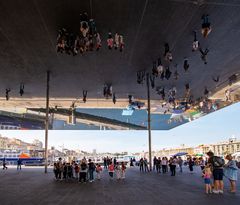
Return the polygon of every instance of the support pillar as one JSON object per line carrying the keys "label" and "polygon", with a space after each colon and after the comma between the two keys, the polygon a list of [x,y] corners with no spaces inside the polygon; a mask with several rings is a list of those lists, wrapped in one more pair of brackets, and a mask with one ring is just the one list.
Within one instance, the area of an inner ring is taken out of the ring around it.
{"label": "support pillar", "polygon": [[45,161],[45,173],[47,173],[48,163],[48,136],[49,120],[49,87],[50,75],[50,71],[47,71],[47,78],[46,95],[46,108],[45,125],[45,157],[44,155]]}
{"label": "support pillar", "polygon": [[149,76],[150,78],[149,73],[146,74],[147,86],[147,95],[148,109],[147,107],[148,113],[148,137],[149,153],[149,159],[150,171],[152,171],[152,152],[151,154],[152,150],[151,137],[151,114],[150,99],[150,91],[149,78]]}

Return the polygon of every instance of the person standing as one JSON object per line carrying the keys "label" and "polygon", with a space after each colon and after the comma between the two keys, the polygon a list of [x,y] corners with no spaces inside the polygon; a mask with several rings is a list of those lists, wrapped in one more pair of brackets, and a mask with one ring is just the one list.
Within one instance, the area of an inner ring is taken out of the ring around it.
{"label": "person standing", "polygon": [[114,169],[114,165],[111,161],[108,167],[108,170],[110,178],[111,181],[113,179]]}
{"label": "person standing", "polygon": [[207,154],[209,157],[208,163],[211,167],[213,175],[214,182],[214,186],[213,193],[218,194],[223,194],[223,185],[224,187],[223,180],[223,173],[224,159],[218,156],[214,156],[214,153],[211,151],[210,150]]}
{"label": "person standing", "polygon": [[103,160],[104,162],[104,169],[108,169],[107,164],[107,158],[105,156]]}
{"label": "person standing", "polygon": [[157,162],[157,158],[158,157],[154,156],[153,163],[153,171],[155,171]]}
{"label": "person standing", "polygon": [[89,175],[89,182],[93,182],[94,180],[94,172],[96,168],[95,164],[93,163],[91,159],[89,159],[88,167]]}
{"label": "person standing", "polygon": [[237,161],[233,160],[233,158],[230,154],[226,156],[226,158],[228,161],[229,162],[225,165],[224,166],[224,175],[230,182],[231,187],[230,190],[231,193],[235,193],[236,191],[236,184],[238,172],[238,168],[236,164],[236,162]]}
{"label": "person standing", "polygon": [[3,161],[3,170],[8,169],[6,165],[6,158],[4,156]]}
{"label": "person standing", "polygon": [[162,172],[165,173],[167,172],[167,160],[164,156],[162,159]]}
{"label": "person standing", "polygon": [[87,171],[87,164],[85,160],[84,159],[81,161],[80,168],[80,173],[79,182],[81,183],[82,182],[86,183]]}
{"label": "person standing", "polygon": [[175,176],[176,174],[177,158],[175,155],[172,160],[172,176]]}
{"label": "person standing", "polygon": [[115,167],[117,180],[120,180],[121,178],[121,168],[118,162],[117,162],[115,166],[114,164]]}
{"label": "person standing", "polygon": [[212,173],[210,167],[208,166],[206,166],[203,171],[204,172],[203,175],[205,186],[205,193],[207,194],[212,193],[211,181],[211,177]]}
{"label": "person standing", "polygon": [[144,162],[142,157],[139,162],[140,172],[143,172],[143,168]]}
{"label": "person standing", "polygon": [[177,162],[179,166],[180,170],[180,172],[184,172],[182,170],[183,161],[181,157],[178,157],[178,161]]}
{"label": "person standing", "polygon": [[101,178],[101,176],[102,168],[100,164],[97,164],[96,168],[97,178],[99,181]]}
{"label": "person standing", "polygon": [[161,159],[159,156],[156,162],[156,167],[157,173],[161,173]]}
{"label": "person standing", "polygon": [[145,172],[149,172],[148,163],[147,159],[145,157],[143,161],[144,163],[144,170]]}
{"label": "person standing", "polygon": [[121,179],[125,179],[126,167],[126,166],[123,161],[121,164]]}
{"label": "person standing", "polygon": [[21,168],[22,162],[20,158],[18,158],[17,163],[17,170],[21,170]]}
{"label": "person standing", "polygon": [[189,167],[190,173],[193,173],[193,170],[194,162],[192,158],[193,157],[189,157],[188,163]]}

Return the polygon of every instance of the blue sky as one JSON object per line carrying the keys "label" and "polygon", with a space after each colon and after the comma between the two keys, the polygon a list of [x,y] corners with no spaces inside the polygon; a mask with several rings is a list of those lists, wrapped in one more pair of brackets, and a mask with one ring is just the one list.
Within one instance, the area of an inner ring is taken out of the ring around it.
{"label": "blue sky", "polygon": [[[207,144],[226,140],[233,135],[239,139],[240,139],[240,103],[238,103],[220,110],[194,121],[190,122],[168,131],[152,131],[152,144],[153,150],[157,150],[168,147],[176,147],[182,144],[193,146],[201,144]],[[121,151],[136,152],[147,151],[148,145],[148,135],[147,131],[103,131],[105,130],[97,131],[92,130],[90,131],[75,131],[66,130],[62,131],[49,131],[49,146],[54,146],[59,149],[63,144],[65,148],[91,151],[96,148],[98,152],[123,152]],[[34,139],[39,139],[44,142],[44,131],[14,131],[2,130],[0,133],[2,136],[18,138],[31,143]]]}

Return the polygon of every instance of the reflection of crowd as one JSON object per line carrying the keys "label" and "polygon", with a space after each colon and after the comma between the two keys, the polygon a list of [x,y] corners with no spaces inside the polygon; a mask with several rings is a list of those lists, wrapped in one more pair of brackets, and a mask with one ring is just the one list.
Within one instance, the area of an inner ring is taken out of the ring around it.
{"label": "reflection of crowd", "polygon": [[[98,51],[102,46],[102,42],[100,34],[97,30],[96,24],[94,19],[90,18],[89,20],[88,14],[85,12],[82,14],[80,14],[80,27],[79,31],[81,31],[77,35],[71,32],[67,31],[67,29],[63,28],[58,31],[57,44],[57,52],[59,52],[69,54],[76,55],[79,53],[83,54],[89,51],[94,51],[94,50]],[[108,48],[111,49],[113,48],[122,52],[124,48],[124,40],[123,35],[116,33],[113,37],[111,32],[108,33],[107,44]]]}
{"label": "reflection of crowd", "polygon": [[64,28],[60,29],[58,33],[57,42],[57,51],[62,53],[64,52],[68,54],[76,55],[79,53],[85,53],[88,51],[99,50],[101,47],[101,39],[100,35],[97,31],[96,24],[94,20],[95,19],[89,19],[88,15],[86,12],[82,14],[80,14],[80,31],[78,35],[73,34],[75,33],[70,33]]}

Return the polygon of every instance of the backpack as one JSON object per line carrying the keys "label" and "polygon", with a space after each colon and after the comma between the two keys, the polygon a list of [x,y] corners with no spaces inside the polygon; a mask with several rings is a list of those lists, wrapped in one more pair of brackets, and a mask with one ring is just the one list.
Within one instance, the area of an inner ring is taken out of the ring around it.
{"label": "backpack", "polygon": [[224,159],[220,158],[222,157],[214,156],[213,159],[213,167],[223,167],[224,163]]}

